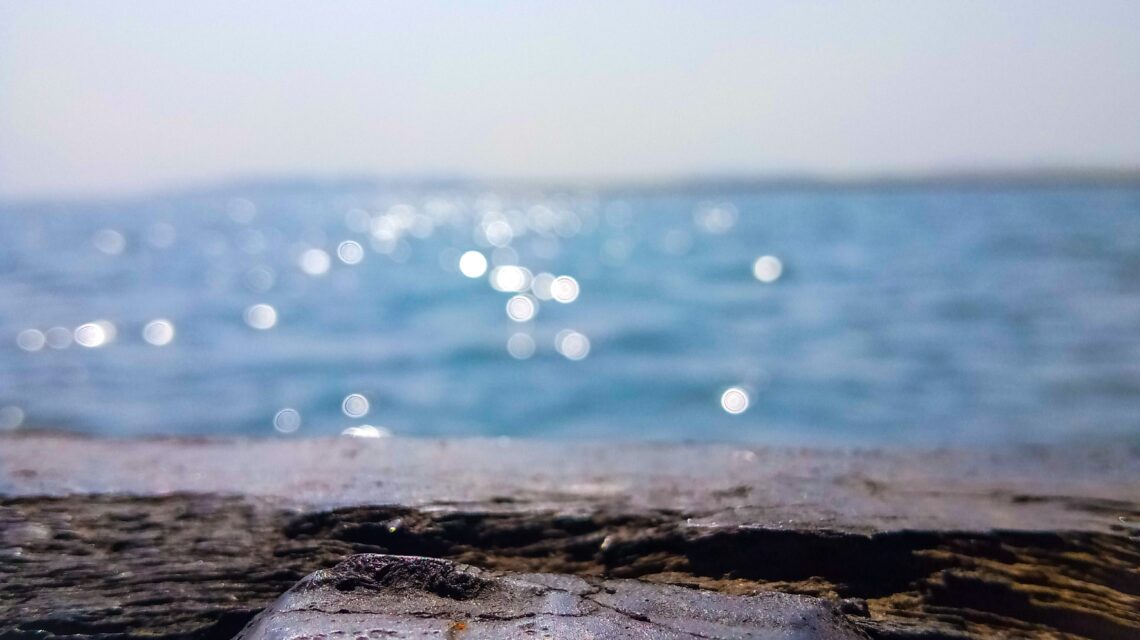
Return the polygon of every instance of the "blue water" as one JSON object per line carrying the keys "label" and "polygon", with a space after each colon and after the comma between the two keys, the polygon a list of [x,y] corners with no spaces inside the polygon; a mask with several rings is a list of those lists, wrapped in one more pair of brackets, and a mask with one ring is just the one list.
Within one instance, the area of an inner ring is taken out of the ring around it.
{"label": "blue water", "polygon": [[[328,435],[365,423],[399,436],[499,435],[525,437],[746,441],[814,445],[970,445],[1140,437],[1140,189],[925,189],[670,193],[618,196],[395,189],[359,186],[258,188],[101,203],[9,204],[0,207],[0,428],[52,428],[119,436],[155,434],[297,437]],[[505,309],[512,295],[456,270],[460,253],[475,250],[493,262],[576,279],[581,295],[567,304],[528,294],[538,307],[533,321],[512,322]],[[762,254],[776,257],[784,269],[772,283],[756,279],[752,264]],[[255,330],[244,317],[254,304],[273,306],[276,326]],[[722,407],[722,393],[735,386],[748,397],[747,410],[732,415]],[[359,265],[339,261],[336,247],[352,239],[366,250]],[[368,413],[350,419],[341,404],[352,393],[368,398]],[[143,339],[144,326],[160,318],[175,332],[152,331],[157,347]],[[577,361],[556,350],[556,335],[567,329],[578,332],[565,351]],[[319,251],[331,257],[325,274]]]}

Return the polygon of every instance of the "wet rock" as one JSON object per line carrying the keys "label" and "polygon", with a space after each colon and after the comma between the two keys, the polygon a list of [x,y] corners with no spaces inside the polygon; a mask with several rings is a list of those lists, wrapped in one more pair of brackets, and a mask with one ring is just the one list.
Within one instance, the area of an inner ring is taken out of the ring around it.
{"label": "wet rock", "polygon": [[354,555],[333,568],[315,572],[293,587],[240,633],[237,640],[281,640],[401,638],[503,639],[654,638],[663,640],[748,638],[844,640],[866,638],[829,604],[816,598],[776,593],[742,596],[627,580],[607,580],[543,574],[499,574],[440,559],[374,554]]}

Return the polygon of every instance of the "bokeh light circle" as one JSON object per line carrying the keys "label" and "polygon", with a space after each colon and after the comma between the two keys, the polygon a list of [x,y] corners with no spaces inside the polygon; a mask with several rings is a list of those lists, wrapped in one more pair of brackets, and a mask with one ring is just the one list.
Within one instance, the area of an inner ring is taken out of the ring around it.
{"label": "bokeh light circle", "polygon": [[252,328],[259,330],[267,330],[272,328],[276,325],[278,318],[275,308],[267,304],[256,304],[247,308],[243,315],[245,323]]}
{"label": "bokeh light circle", "polygon": [[146,342],[154,346],[165,346],[169,344],[173,341],[175,334],[174,326],[169,320],[163,319],[157,319],[145,324],[143,331],[143,337]]}
{"label": "bokeh light circle", "polygon": [[721,397],[721,406],[727,413],[735,415],[745,412],[749,407],[750,403],[750,399],[747,391],[740,387],[731,387],[724,391]]}
{"label": "bokeh light circle", "polygon": [[21,426],[25,418],[25,412],[18,406],[11,405],[0,407],[0,431],[13,430]]}
{"label": "bokeh light circle", "polygon": [[362,245],[356,241],[350,240],[339,243],[337,250],[338,258],[344,263],[348,265],[354,265],[358,264],[363,260],[365,253]]}
{"label": "bokeh light circle", "polygon": [[74,341],[81,346],[89,348],[95,348],[103,346],[109,340],[105,327],[98,323],[85,323],[76,328],[74,332]]}
{"label": "bokeh light circle", "polygon": [[352,426],[345,428],[341,433],[342,436],[357,438],[372,439],[391,437],[392,433],[388,428],[367,425]]}
{"label": "bokeh light circle", "polygon": [[331,264],[331,259],[328,253],[321,249],[311,248],[303,252],[299,260],[299,264],[302,270],[307,274],[313,276],[320,276],[325,274],[329,271]]}
{"label": "bokeh light circle", "polygon": [[273,426],[279,432],[288,434],[296,432],[300,427],[302,423],[302,419],[300,413],[294,409],[290,408],[284,408],[277,412],[273,419]]}
{"label": "bokeh light circle", "polygon": [[554,300],[561,303],[568,303],[572,302],[578,298],[580,291],[579,283],[572,276],[563,275],[555,278],[552,282],[550,288],[551,295]]}
{"label": "bokeh light circle", "polygon": [[533,319],[537,310],[537,305],[533,299],[525,295],[517,295],[510,298],[506,305],[506,312],[509,318],[516,322],[525,322]]}
{"label": "bokeh light circle", "polygon": [[511,335],[507,342],[507,351],[514,359],[524,360],[532,357],[535,352],[536,346],[534,340],[529,334],[520,332]]}
{"label": "bokeh light circle", "polygon": [[26,329],[17,334],[17,344],[19,348],[25,351],[32,352],[38,351],[42,349],[46,342],[46,337],[44,333],[37,329]]}
{"label": "bokeh light circle", "polygon": [[459,260],[459,270],[465,276],[471,278],[479,278],[487,271],[487,259],[481,252],[472,250],[464,253]]}
{"label": "bokeh light circle", "polygon": [[360,394],[350,394],[343,399],[342,404],[342,412],[347,416],[351,418],[357,418],[362,417],[368,413],[370,409],[370,402],[366,397]]}
{"label": "bokeh light circle", "polygon": [[761,282],[766,283],[774,282],[782,276],[783,267],[782,262],[776,257],[769,255],[765,255],[756,259],[753,265],[753,274],[755,278]]}
{"label": "bokeh light circle", "polygon": [[590,351],[591,346],[588,337],[581,333],[571,330],[563,330],[558,333],[555,340],[555,346],[557,351],[569,360],[581,360],[587,357]]}

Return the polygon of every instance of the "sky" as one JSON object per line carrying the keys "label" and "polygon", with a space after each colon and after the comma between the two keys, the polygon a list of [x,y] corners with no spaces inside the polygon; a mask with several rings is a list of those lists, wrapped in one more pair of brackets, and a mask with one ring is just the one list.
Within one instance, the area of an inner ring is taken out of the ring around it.
{"label": "sky", "polygon": [[617,181],[724,175],[816,174],[837,177],[993,169],[1140,168],[1140,2],[971,0],[868,2],[759,1],[437,2],[117,1],[0,0],[0,198],[123,194],[272,176],[457,176],[492,179]]}

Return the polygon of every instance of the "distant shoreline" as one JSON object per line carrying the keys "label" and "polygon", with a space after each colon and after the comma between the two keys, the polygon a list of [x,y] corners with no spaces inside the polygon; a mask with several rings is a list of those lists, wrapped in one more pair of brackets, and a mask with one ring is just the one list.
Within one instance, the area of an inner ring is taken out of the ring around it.
{"label": "distant shoreline", "polygon": [[392,191],[467,191],[494,190],[512,193],[585,193],[607,196],[638,196],[682,193],[703,194],[797,191],[837,191],[951,189],[983,190],[1008,189],[1140,188],[1140,168],[1130,169],[1053,169],[944,171],[924,173],[889,173],[842,176],[810,173],[698,175],[636,179],[548,179],[472,178],[460,176],[352,176],[330,177],[298,176],[260,177],[202,182],[197,185],[140,190],[134,193],[77,195],[0,197],[0,208],[59,205],[73,203],[118,203],[147,200],[249,196],[282,196],[298,192]]}

